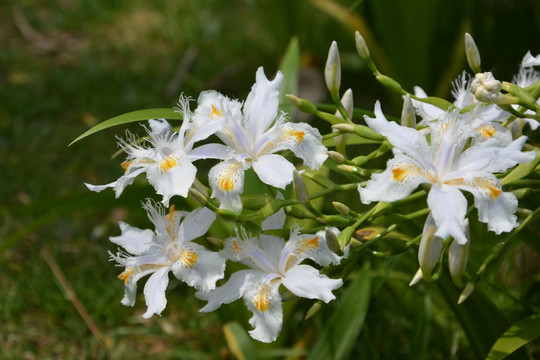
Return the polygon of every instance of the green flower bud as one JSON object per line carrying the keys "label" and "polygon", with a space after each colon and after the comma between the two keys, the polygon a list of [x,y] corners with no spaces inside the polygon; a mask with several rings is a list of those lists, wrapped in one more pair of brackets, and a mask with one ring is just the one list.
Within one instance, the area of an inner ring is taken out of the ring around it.
{"label": "green flower bud", "polygon": [[401,125],[404,126],[412,128],[416,128],[416,115],[414,107],[411,99],[409,94],[407,94],[404,99],[403,107],[401,115]]}
{"label": "green flower bud", "polygon": [[360,57],[366,60],[370,57],[370,52],[364,39],[362,35],[357,31],[356,30],[355,36],[356,48],[358,53]]}
{"label": "green flower bud", "polygon": [[479,51],[472,37],[469,33],[465,33],[465,50],[468,63],[473,72],[477,73],[481,72],[481,60]]}
{"label": "green flower bud", "polygon": [[325,78],[327,86],[329,90],[333,97],[337,98],[339,95],[339,90],[341,83],[341,69],[340,58],[337,44],[334,40],[330,47],[326,64],[325,69]]}

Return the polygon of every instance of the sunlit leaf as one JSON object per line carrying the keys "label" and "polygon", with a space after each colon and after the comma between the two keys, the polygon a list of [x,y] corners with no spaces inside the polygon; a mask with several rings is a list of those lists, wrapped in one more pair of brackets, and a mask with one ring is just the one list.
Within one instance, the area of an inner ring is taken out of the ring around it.
{"label": "sunlit leaf", "polygon": [[154,109],[148,109],[135,111],[123,114],[104,121],[93,127],[78,137],[69,144],[69,146],[82,139],[90,135],[105,129],[124,124],[152,119],[163,119],[182,120],[182,114],[171,108],[156,108]]}
{"label": "sunlit leaf", "polygon": [[504,358],[526,344],[540,336],[540,315],[534,315],[519,321],[513,325],[497,340],[485,360],[499,360]]}
{"label": "sunlit leaf", "polygon": [[298,94],[298,79],[299,75],[300,53],[299,42],[297,37],[293,37],[290,42],[280,65],[280,70],[284,76],[284,82],[281,89],[279,98],[280,110],[283,111],[292,116],[294,111],[295,107],[285,96],[287,94]]}
{"label": "sunlit leaf", "polygon": [[246,331],[239,323],[235,322],[229,322],[223,326],[223,331],[229,348],[235,357],[240,360],[249,360],[258,358],[256,353],[255,348],[251,339],[248,335]]}
{"label": "sunlit leaf", "polygon": [[520,179],[528,175],[533,172],[536,167],[540,162],[540,151],[537,151],[535,159],[528,163],[518,165],[506,176],[500,181],[502,185],[506,185],[512,182]]}

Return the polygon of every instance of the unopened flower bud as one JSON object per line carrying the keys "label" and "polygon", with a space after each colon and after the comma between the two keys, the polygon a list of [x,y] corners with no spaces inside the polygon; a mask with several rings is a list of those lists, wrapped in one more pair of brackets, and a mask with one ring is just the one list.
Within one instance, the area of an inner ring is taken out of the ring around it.
{"label": "unopened flower bud", "polygon": [[431,273],[438,261],[442,250],[443,239],[434,235],[437,229],[433,218],[430,212],[425,223],[418,253],[418,260],[423,277],[428,281],[431,279]]}
{"label": "unopened flower bud", "polygon": [[460,304],[462,303],[471,295],[475,288],[475,283],[471,282],[470,282],[468,283],[467,283],[460,295],[458,300],[458,304]]}
{"label": "unopened flower bud", "polygon": [[341,69],[340,58],[337,43],[333,41],[329,50],[328,56],[325,68],[325,78],[327,86],[331,94],[334,98],[338,97],[339,90],[341,83]]}
{"label": "unopened flower bud", "polygon": [[355,36],[356,48],[358,53],[360,57],[364,59],[368,59],[370,56],[369,48],[368,48],[366,43],[362,35],[357,31],[356,30]]}
{"label": "unopened flower bud", "polygon": [[332,204],[336,210],[340,213],[344,215],[348,215],[350,212],[350,208],[346,205],[340,202],[334,201]]}
{"label": "unopened flower bud", "polygon": [[207,197],[206,197],[199,191],[192,187],[188,190],[190,195],[201,205],[204,206],[208,201]]}
{"label": "unopened flower bud", "polygon": [[409,284],[409,286],[413,286],[419,282],[423,279],[423,274],[421,269],[419,268],[418,270],[412,279]]}
{"label": "unopened flower bud", "polygon": [[325,235],[326,243],[329,249],[333,252],[339,255],[340,254],[342,253],[338,239],[336,233],[329,228],[325,228]]}
{"label": "unopened flower bud", "polygon": [[461,287],[462,285],[461,279],[465,271],[468,259],[469,247],[469,242],[463,245],[458,244],[454,239],[449,250],[449,267],[451,276],[453,281],[456,286]]}
{"label": "unopened flower bud", "polygon": [[344,164],[341,164],[336,167],[339,169],[339,170],[347,172],[354,173],[358,172],[358,168],[353,166]]}
{"label": "unopened flower bud", "polygon": [[[451,276],[453,281],[455,285],[460,287],[462,286],[461,279],[465,271],[468,259],[469,247],[470,241],[462,245],[455,240],[453,240],[450,246],[449,253],[448,252],[449,260],[449,267]],[[465,219],[462,228],[468,239],[469,237],[469,223],[468,219]]]}
{"label": "unopened flower bud", "polygon": [[404,126],[412,128],[416,128],[416,115],[414,107],[411,99],[409,94],[405,95],[404,100],[403,107],[401,115],[401,125]]}
{"label": "unopened flower bud", "polygon": [[[344,93],[341,99],[341,102],[346,111],[349,118],[350,119],[352,119],[353,115],[354,106],[353,101],[353,94],[352,89],[348,88]],[[341,116],[338,110],[336,113],[337,116]]]}
{"label": "unopened flower bud", "polygon": [[309,195],[306,189],[305,190],[305,185],[301,175],[301,173],[296,170],[293,170],[293,186],[295,193],[297,199],[299,203],[303,205],[307,205],[309,202]]}
{"label": "unopened flower bud", "polygon": [[477,73],[481,72],[481,60],[479,51],[472,37],[469,33],[465,33],[465,48],[467,60],[469,65],[473,72]]}
{"label": "unopened flower bud", "polygon": [[406,93],[403,89],[401,85],[395,80],[385,75],[377,75],[376,78],[382,85],[386,87],[392,91],[405,95]]}
{"label": "unopened flower bud", "polygon": [[307,100],[303,99],[291,94],[287,94],[284,96],[300,110],[306,113],[311,114],[316,114],[317,110],[316,106]]}
{"label": "unopened flower bud", "polygon": [[327,151],[327,154],[330,159],[338,164],[342,164],[345,162],[345,158],[341,153],[334,151]]}
{"label": "unopened flower bud", "polygon": [[500,95],[501,86],[501,82],[495,79],[490,71],[485,73],[477,73],[471,84],[470,90],[478,101],[485,102],[494,102]]}

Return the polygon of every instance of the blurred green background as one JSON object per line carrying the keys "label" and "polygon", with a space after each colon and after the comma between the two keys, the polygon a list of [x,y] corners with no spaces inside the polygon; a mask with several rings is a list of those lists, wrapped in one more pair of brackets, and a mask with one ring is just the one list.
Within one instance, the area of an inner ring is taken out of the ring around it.
{"label": "blurred green background", "polygon": [[[450,83],[466,66],[463,45],[463,32],[471,32],[481,52],[483,69],[493,71],[498,79],[511,80],[525,52],[540,53],[540,2],[533,0],[483,0],[479,1],[401,0],[330,1],[272,0],[127,1],[115,0],[3,0],[0,4],[0,168],[3,174],[0,190],[0,358],[210,358],[234,358],[221,326],[227,321],[237,319],[246,329],[248,314],[239,300],[220,313],[198,314],[202,303],[193,297],[193,290],[174,282],[163,316],[145,320],[142,293],[133,309],[122,307],[123,283],[115,277],[120,270],[108,261],[107,250],[116,251],[107,238],[118,233],[117,220],[125,220],[132,224],[148,224],[138,202],[152,192],[147,186],[132,186],[116,201],[110,190],[99,194],[88,192],[82,183],[104,184],[120,176],[119,159],[109,159],[116,150],[115,135],[122,135],[125,127],[110,129],[67,147],[73,139],[99,122],[122,113],[139,109],[174,106],[180,93],[196,98],[201,90],[213,89],[243,100],[253,85],[256,68],[263,65],[268,75],[274,74],[292,37],[298,37],[301,51],[299,95],[317,102],[329,101],[322,76],[330,42],[336,39],[340,49],[343,73],[342,89],[353,88],[356,107],[372,109],[375,99],[381,99],[386,112],[400,114],[401,98],[386,91],[376,82],[355,51],[354,30],[362,31],[382,72],[394,77],[410,90],[420,84],[429,94],[449,98]],[[425,359],[474,358],[459,322],[434,288],[424,284],[408,289],[408,283],[417,266],[413,250],[387,259],[366,258],[372,265],[374,282],[369,311],[350,358],[383,359]],[[264,357],[301,357],[308,353],[335,304],[330,304],[310,320],[300,321],[313,302],[303,301],[286,315],[283,333],[274,345],[254,344]],[[538,299],[538,254],[523,246],[514,248],[496,268],[508,276],[493,279],[511,287],[517,297],[533,303]],[[503,297],[500,303],[512,315],[514,303]],[[492,247],[479,241],[478,251]],[[480,262],[471,255],[471,268]],[[526,234],[537,240],[539,232]],[[128,127],[140,133],[140,125]],[[97,339],[107,339],[109,348]],[[515,281],[522,276],[531,280]],[[491,235],[483,241],[495,241]]]}

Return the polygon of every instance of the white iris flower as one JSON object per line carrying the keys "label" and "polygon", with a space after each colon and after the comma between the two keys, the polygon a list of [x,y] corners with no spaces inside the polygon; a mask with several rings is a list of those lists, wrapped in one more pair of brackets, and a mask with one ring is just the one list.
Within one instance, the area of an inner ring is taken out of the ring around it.
{"label": "white iris flower", "polygon": [[119,252],[115,255],[111,254],[111,258],[126,269],[117,277],[125,281],[125,295],[121,303],[127,306],[133,306],[135,302],[137,283],[139,279],[147,275],[151,274],[144,287],[144,292],[147,308],[144,318],[148,318],[155,314],[160,314],[165,308],[167,302],[165,294],[169,279],[168,275],[171,270],[175,277],[200,291],[207,291],[214,289],[216,281],[224,277],[225,261],[219,254],[208,250],[192,241],[206,233],[217,216],[211,211],[205,208],[199,208],[190,213],[175,211],[173,206],[169,214],[165,215],[165,208],[157,203],[155,207],[150,200],[143,205],[149,218],[155,226],[155,231],[138,229],[122,222],[119,223],[122,232],[120,236],[109,238],[112,242],[124,248],[126,252]]}
{"label": "white iris flower", "polygon": [[323,230],[314,235],[300,235],[297,228],[291,231],[289,242],[274,236],[262,235],[256,238],[249,238],[245,233],[226,240],[223,252],[226,258],[246,264],[251,269],[236,271],[225,284],[208,293],[197,291],[196,296],[209,302],[200,311],[209,312],[243,297],[246,307],[254,314],[249,323],[255,328],[249,333],[254,339],[264,342],[273,342],[277,337],[281,329],[283,318],[281,297],[279,293],[279,288],[282,283],[290,292],[300,297],[311,299],[320,299],[327,303],[336,297],[331,292],[340,287],[344,281],[340,279],[331,279],[324,275],[320,274],[318,270],[309,265],[301,264],[304,259],[310,259],[322,266],[339,263],[341,259],[327,247]]}
{"label": "white iris flower", "polygon": [[212,197],[217,198],[221,207],[240,213],[242,209],[240,196],[243,192],[244,180],[244,171],[252,167],[260,180],[269,185],[283,189],[292,181],[294,165],[276,152],[283,150],[290,150],[308,166],[313,169],[318,169],[327,158],[326,149],[321,142],[322,138],[318,130],[305,123],[287,123],[284,113],[278,113],[279,91],[283,82],[283,76],[279,71],[274,80],[268,81],[261,66],[256,72],[256,82],[242,107],[240,102],[229,99],[214,91],[204,92],[200,95],[194,123],[213,123],[221,119],[225,123],[216,134],[231,150],[220,159],[224,160],[213,167],[209,173],[209,182],[213,192]]}
{"label": "white iris flower", "polygon": [[517,164],[529,162],[535,157],[533,152],[520,152],[527,137],[521,137],[504,146],[495,140],[485,141],[465,149],[466,141],[475,134],[468,118],[471,113],[461,114],[457,111],[444,114],[439,121],[430,123],[431,144],[420,131],[387,121],[381,110],[379,102],[375,104],[375,118],[365,117],[367,124],[373,129],[387,138],[394,147],[394,158],[389,160],[385,171],[372,176],[365,188],[359,187],[360,196],[363,203],[367,204],[373,201],[393,202],[407,196],[422,183],[432,184],[427,201],[437,228],[435,235],[443,239],[450,235],[462,246],[468,241],[462,227],[467,209],[467,200],[460,190],[464,190],[473,194],[480,221],[488,224],[488,229],[498,234],[512,230],[516,225],[517,198],[511,193],[503,192],[500,183],[493,173],[501,172]]}
{"label": "white iris flower", "polygon": [[116,197],[120,196],[126,186],[130,185],[139,174],[145,173],[149,182],[155,189],[157,193],[163,196],[163,204],[168,207],[170,198],[176,194],[186,198],[189,189],[194,182],[197,170],[192,162],[199,159],[210,158],[222,158],[227,151],[226,146],[219,144],[207,144],[194,149],[194,143],[206,138],[219,129],[222,123],[216,122],[193,128],[189,106],[189,100],[182,97],[179,103],[180,110],[183,115],[183,122],[178,132],[174,132],[170,124],[165,120],[149,120],[150,129],[147,130],[149,137],[148,142],[152,145],[148,147],[137,144],[136,137],[129,133],[127,140],[120,140],[119,144],[128,156],[122,166],[126,172],[117,181],[104,185],[86,185],[90,190],[99,192],[107,188],[114,188]]}

